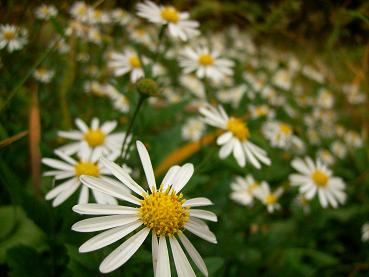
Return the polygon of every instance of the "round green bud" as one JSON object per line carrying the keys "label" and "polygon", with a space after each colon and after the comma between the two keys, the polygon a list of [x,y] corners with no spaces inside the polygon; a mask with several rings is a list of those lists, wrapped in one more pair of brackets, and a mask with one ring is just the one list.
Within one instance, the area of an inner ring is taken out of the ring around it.
{"label": "round green bud", "polygon": [[146,78],[141,78],[143,79],[138,80],[136,84],[136,87],[139,93],[146,96],[159,96],[160,92],[160,89],[158,84],[154,80]]}

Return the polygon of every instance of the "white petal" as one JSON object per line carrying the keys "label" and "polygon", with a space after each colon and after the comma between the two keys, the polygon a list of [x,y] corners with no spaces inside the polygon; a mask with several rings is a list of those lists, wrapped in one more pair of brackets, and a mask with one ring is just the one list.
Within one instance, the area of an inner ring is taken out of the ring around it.
{"label": "white petal", "polygon": [[180,245],[174,236],[173,237],[169,237],[169,239],[175,264],[176,269],[178,276],[179,277],[185,277],[196,276],[187,258]]}
{"label": "white petal", "polygon": [[74,181],[74,182],[70,187],[66,189],[62,192],[54,199],[52,203],[53,207],[59,206],[62,203],[67,199],[77,190],[80,185],[80,184],[79,180],[75,178]]}
{"label": "white petal", "polygon": [[[137,149],[138,150],[141,161],[146,177],[149,188],[152,192],[155,191],[156,191],[156,183],[154,174],[151,162],[150,157],[146,148],[142,142],[141,141],[137,141],[136,143]],[[154,187],[154,191],[153,189]]]}
{"label": "white petal", "polygon": [[175,177],[174,178],[173,182],[174,186],[173,187],[176,192],[178,194],[187,183],[192,176],[194,172],[194,168],[193,164],[189,163],[187,163],[178,170]]}
{"label": "white petal", "polygon": [[217,141],[216,141],[218,145],[222,145],[228,142],[233,136],[231,132],[225,132],[224,134],[220,135],[217,139]]}
{"label": "white petal", "polygon": [[163,179],[162,183],[164,192],[169,186],[173,186],[173,182],[174,178],[176,175],[178,171],[181,167],[177,165],[175,165],[170,168]]}
{"label": "white petal", "polygon": [[83,185],[81,189],[78,202],[79,204],[83,204],[88,203],[89,195],[89,191],[88,187]]}
{"label": "white petal", "polygon": [[194,234],[203,239],[216,244],[217,242],[215,235],[209,230],[200,225],[195,221],[190,218],[190,220],[186,223],[185,228]]}
{"label": "white petal", "polygon": [[198,198],[193,198],[188,200],[184,203],[181,205],[184,207],[195,207],[206,206],[213,205],[213,204],[210,199],[200,197]]}
{"label": "white petal", "polygon": [[141,221],[138,220],[136,221],[123,226],[117,227],[111,229],[101,233],[93,237],[84,243],[79,247],[79,252],[83,253],[93,251],[102,248],[115,242],[121,239],[127,235],[135,230],[142,225]]}
{"label": "white petal", "polygon": [[59,161],[59,160],[48,158],[43,158],[41,162],[53,168],[65,171],[70,171],[74,172],[74,166],[71,165],[64,162]]}
{"label": "white petal", "polygon": [[124,225],[134,222],[138,219],[137,215],[111,215],[109,216],[104,216],[86,219],[80,221],[76,223],[72,226],[72,230],[74,231],[81,232],[91,232],[104,230]]}
{"label": "white petal", "polygon": [[245,154],[243,150],[243,148],[240,141],[238,140],[234,140],[233,155],[234,157],[237,161],[240,167],[244,167],[246,163]]}
{"label": "white petal", "polygon": [[121,199],[137,205],[140,205],[140,200],[134,196],[126,192],[125,188],[119,187],[105,181],[100,178],[89,176],[82,175],[79,179],[83,182],[82,183],[94,190],[96,190],[102,193],[107,194],[113,197]]}
{"label": "white petal", "polygon": [[201,256],[196,249],[188,239],[183,233],[179,233],[179,237],[188,254],[189,254],[191,258],[196,265],[205,276],[208,276],[208,271],[205,263]]}
{"label": "white petal", "polygon": [[108,273],[116,269],[124,264],[138,249],[142,244],[151,230],[147,228],[145,228],[140,231],[131,237],[107,256],[101,264],[99,268],[102,273]]}
{"label": "white petal", "polygon": [[81,214],[96,215],[119,215],[137,214],[138,212],[138,208],[129,207],[116,205],[100,204],[91,203],[87,204],[82,204],[76,205],[72,208],[74,212]]}
{"label": "white petal", "polygon": [[171,275],[170,264],[169,259],[169,255],[167,247],[166,238],[165,236],[160,236],[159,240],[158,251],[158,259],[157,266],[155,274],[155,276],[160,277],[170,277]]}
{"label": "white petal", "polygon": [[156,235],[155,232],[152,232],[152,254],[153,270],[155,275],[157,265],[158,255],[158,240]]}
{"label": "white petal", "polygon": [[144,194],[145,190],[140,186],[130,177],[128,173],[124,171],[124,169],[115,163],[110,161],[105,158],[101,158],[100,160],[103,165],[110,170],[113,175],[117,178],[125,185],[133,191],[140,195]]}
{"label": "white petal", "polygon": [[66,190],[72,187],[78,180],[77,178],[72,178],[59,185],[55,187],[46,194],[45,198],[46,200],[50,200],[54,198],[59,194],[65,190]]}
{"label": "white petal", "polygon": [[192,216],[198,218],[215,222],[217,222],[217,216],[213,213],[209,211],[198,209],[191,209],[189,210],[190,216]]}
{"label": "white petal", "polygon": [[89,129],[87,125],[86,126],[85,122],[78,118],[75,121],[75,123],[80,130],[84,133],[86,133]]}

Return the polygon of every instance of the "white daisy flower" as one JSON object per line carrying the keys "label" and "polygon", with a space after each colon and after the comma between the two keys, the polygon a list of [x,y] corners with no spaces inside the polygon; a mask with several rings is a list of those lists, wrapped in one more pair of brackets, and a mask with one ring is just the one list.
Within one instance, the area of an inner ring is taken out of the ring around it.
{"label": "white daisy flower", "polygon": [[198,31],[199,23],[193,20],[189,20],[189,13],[185,12],[181,12],[172,6],[159,6],[151,1],[144,1],[146,2],[137,4],[138,15],[146,19],[155,24],[162,25],[166,25],[169,33],[172,37],[176,38],[180,38],[181,40],[185,41],[200,34],[199,29]]}
{"label": "white daisy flower", "polygon": [[72,17],[77,20],[81,22],[86,22],[88,21],[89,11],[91,8],[86,3],[81,1],[76,1],[72,6],[69,11]]}
{"label": "white daisy flower", "polygon": [[49,83],[52,79],[54,77],[55,71],[53,70],[48,70],[44,68],[39,68],[34,71],[33,75],[36,80],[41,82],[44,83]]}
{"label": "white daisy flower", "polygon": [[[81,144],[87,144],[91,148],[95,148],[95,151],[104,155],[112,153],[120,153],[125,134],[124,132],[115,133],[111,134],[117,125],[117,121],[110,121],[104,122],[100,127],[100,123],[97,118],[93,118],[91,122],[91,126],[89,128],[85,122],[78,118],[74,121],[79,130],[65,131],[59,131],[58,136],[69,139],[78,141],[61,147],[58,150],[70,155],[78,152],[81,148]],[[128,142],[130,139],[128,137]]]}
{"label": "white daisy flower", "polygon": [[323,108],[327,109],[331,109],[333,106],[335,101],[333,93],[329,90],[325,88],[323,88],[319,90],[318,95],[316,102],[316,104]]}
{"label": "white daisy flower", "polygon": [[369,241],[369,223],[365,223],[362,227],[361,231],[362,233],[362,241],[364,242]]}
{"label": "white daisy flower", "polygon": [[219,57],[220,55],[215,51],[211,51],[205,47],[198,47],[197,49],[193,49],[188,47],[183,51],[183,55],[180,59],[180,64],[186,74],[193,72],[196,72],[197,78],[208,78],[216,82],[224,80],[226,76],[232,76],[233,73],[232,68],[234,65],[233,61]]}
{"label": "white daisy flower", "polygon": [[111,11],[111,17],[113,22],[118,24],[122,26],[124,26],[128,24],[128,23],[132,21],[132,16],[126,11],[120,8],[116,8]]}
{"label": "white daisy flower", "polygon": [[0,49],[8,48],[7,49],[8,52],[13,52],[14,50],[18,50],[22,49],[27,42],[27,37],[28,33],[26,29],[18,27],[14,25],[4,24],[6,25],[0,25]]}
{"label": "white daisy flower", "polygon": [[347,148],[345,144],[337,140],[333,142],[330,147],[331,150],[334,155],[341,159],[345,158],[345,157],[347,153]]}
{"label": "white daisy flower", "polygon": [[256,197],[266,206],[269,213],[273,213],[275,210],[279,210],[281,207],[278,201],[283,192],[283,190],[281,187],[276,190],[272,193],[269,186],[267,182],[262,182],[260,186],[254,192]]}
{"label": "white daisy flower", "polygon": [[272,109],[267,105],[259,105],[257,106],[251,105],[249,107],[249,111],[252,119],[253,118],[258,118],[262,117],[273,118],[275,115],[275,113],[273,109]]}
{"label": "white daisy flower", "polygon": [[359,148],[363,146],[363,140],[359,133],[358,133],[354,131],[347,131],[344,135],[344,140],[348,147],[353,148]]}
{"label": "white daisy flower", "polygon": [[[89,203],[89,187],[80,184],[79,176],[84,175],[95,176],[95,177],[99,176],[106,182],[113,186],[117,186],[117,182],[115,180],[105,176],[112,174],[107,169],[103,168],[100,162],[98,162],[100,155],[96,150],[92,150],[86,146],[79,151],[79,157],[78,161],[63,152],[56,150],[55,153],[60,159],[43,158],[41,162],[55,170],[45,172],[44,176],[51,176],[55,177],[55,180],[66,180],[55,187],[46,194],[45,199],[48,200],[53,200],[52,205],[55,207],[60,205],[81,187],[78,203],[81,204]],[[92,189],[92,193],[97,203],[104,204],[118,204],[115,198],[111,196]],[[107,159],[115,160],[118,155],[110,155]],[[125,191],[129,194],[129,189]]]}
{"label": "white daisy flower", "polygon": [[[72,226],[72,230],[80,232],[92,232],[106,230],[87,241],[79,248],[79,252],[88,252],[96,250],[111,244],[137,230],[134,234],[119,246],[103,260],[99,268],[102,273],[108,273],[118,268],[128,261],[141,245],[151,232],[152,251],[154,275],[164,277],[171,276],[171,270],[167,242],[169,242],[178,276],[196,276],[184,252],[183,247],[196,265],[204,275],[209,275],[206,266],[200,255],[187,238],[183,231],[187,230],[199,237],[212,243],[217,243],[215,236],[203,220],[217,221],[217,216],[213,213],[205,210],[192,208],[212,205],[211,201],[203,197],[186,200],[180,192],[192,176],[194,169],[192,164],[171,167],[162,181],[160,187],[157,187],[152,166],[149,155],[145,147],[141,142],[137,141],[137,147],[150,191],[146,191],[138,184],[120,167],[106,159],[102,159],[102,163],[122,182],[121,187],[112,185],[99,178],[87,176],[81,176],[81,181],[89,187],[130,203],[130,206],[87,204],[74,206],[73,210],[81,214],[100,215],[99,217],[82,220]],[[127,193],[123,186],[126,186],[135,193],[134,195]]]}
{"label": "white daisy flower", "polygon": [[306,157],[304,160],[300,159],[296,159],[292,161],[292,167],[301,174],[293,174],[289,177],[291,184],[300,187],[300,193],[304,195],[309,201],[318,193],[320,203],[324,209],[330,205],[335,208],[337,208],[339,204],[343,204],[346,199],[345,188],[345,184],[341,178],[332,176],[332,171],[322,162],[318,160],[314,163],[310,157]]}
{"label": "white daisy flower", "polygon": [[54,17],[58,14],[58,10],[54,7],[56,6],[43,4],[42,5],[36,8],[35,13],[36,18],[43,20],[48,20],[53,17]]}
{"label": "white daisy flower", "polygon": [[333,165],[335,162],[335,158],[332,154],[328,149],[319,149],[317,152],[317,158],[324,162],[327,165]]}
{"label": "white daisy flower", "polygon": [[245,92],[247,89],[246,85],[243,84],[238,86],[227,89],[225,89],[217,91],[217,95],[219,100],[223,103],[230,103],[233,108],[237,108],[239,105],[241,100],[245,93]]}
{"label": "white daisy flower", "polygon": [[92,24],[106,24],[111,22],[110,17],[108,13],[100,9],[92,8],[92,7],[88,9],[87,14],[88,12],[87,18],[87,22],[85,23]]}
{"label": "white daisy flower", "polygon": [[260,185],[251,175],[247,175],[245,178],[240,176],[237,176],[231,184],[231,187],[232,191],[230,197],[230,198],[236,202],[237,202],[242,205],[249,206],[253,204],[253,200],[255,196],[255,191]]}
{"label": "white daisy flower", "polygon": [[325,80],[325,78],[323,74],[318,70],[311,66],[307,65],[304,65],[302,69],[302,74],[306,77],[312,80],[317,82],[318,83],[323,83]]}
{"label": "white daisy flower", "polygon": [[127,97],[124,95],[119,95],[119,97],[114,97],[116,98],[112,99],[113,101],[113,105],[114,109],[115,109],[123,113],[127,113],[129,111],[130,107],[129,101]]}
{"label": "white daisy flower", "polygon": [[280,88],[281,88],[288,91],[289,90],[290,90],[292,83],[292,77],[293,77],[290,71],[283,69],[280,70],[279,69],[273,77],[273,84]]}
{"label": "white daisy flower", "polygon": [[200,119],[196,118],[192,118],[188,119],[184,126],[182,128],[182,138],[185,140],[193,141],[198,141],[202,136],[205,130],[205,126],[203,122]]}
{"label": "white daisy flower", "polygon": [[[113,72],[115,76],[120,76],[125,74],[130,73],[130,79],[133,83],[144,76],[144,72],[139,57],[135,52],[130,50],[127,50],[123,53],[111,52],[109,59],[108,66]],[[142,56],[143,61],[145,64],[145,60]]]}
{"label": "white daisy flower", "polygon": [[225,130],[223,134],[218,137],[217,144],[222,146],[219,152],[219,158],[224,159],[232,153],[237,162],[241,167],[245,166],[247,161],[250,161],[252,165],[258,169],[262,168],[260,162],[270,166],[271,162],[264,150],[254,144],[249,140],[250,134],[248,127],[242,120],[234,117],[229,117],[221,105],[216,108],[208,104],[204,107],[200,108],[200,112],[204,117],[204,122],[212,126]]}
{"label": "white daisy flower", "polygon": [[293,134],[292,126],[286,123],[277,121],[269,121],[263,124],[262,131],[264,135],[270,142],[273,147],[284,149],[289,149],[292,145],[299,149],[303,149],[304,147],[303,141]]}

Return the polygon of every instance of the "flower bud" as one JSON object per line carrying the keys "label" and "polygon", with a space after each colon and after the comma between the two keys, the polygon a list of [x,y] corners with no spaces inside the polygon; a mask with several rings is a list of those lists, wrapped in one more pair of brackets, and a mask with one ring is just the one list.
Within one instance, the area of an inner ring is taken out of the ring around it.
{"label": "flower bud", "polygon": [[136,87],[139,93],[143,95],[148,97],[153,96],[159,96],[160,92],[160,89],[158,84],[154,80],[146,78],[145,78],[138,80],[136,84]]}

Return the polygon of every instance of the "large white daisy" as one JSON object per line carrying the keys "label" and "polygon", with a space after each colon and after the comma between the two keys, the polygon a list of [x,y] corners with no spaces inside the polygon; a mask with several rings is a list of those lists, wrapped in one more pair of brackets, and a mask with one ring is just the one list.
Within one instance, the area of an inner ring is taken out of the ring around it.
{"label": "large white daisy", "polygon": [[233,61],[227,59],[221,58],[219,53],[215,51],[211,51],[206,47],[199,47],[195,49],[188,47],[183,51],[183,54],[180,60],[180,64],[186,74],[193,72],[196,72],[197,78],[207,78],[211,79],[216,82],[224,80],[226,76],[232,76],[233,73],[232,68],[234,65]]}
{"label": "large white daisy", "polygon": [[[81,144],[87,144],[90,148],[94,148],[97,153],[106,155],[107,154],[114,152],[119,154],[121,149],[125,134],[124,132],[115,133],[111,134],[117,125],[117,121],[110,121],[104,122],[100,127],[100,122],[97,118],[93,118],[91,122],[91,126],[89,128],[84,121],[78,118],[74,121],[79,130],[65,131],[59,131],[58,134],[61,137],[77,141],[73,143],[58,148],[58,150],[66,153],[69,155],[77,153],[81,149]],[[130,139],[128,137],[128,142]]]}
{"label": "large white daisy", "polygon": [[[54,169],[43,174],[46,176],[53,176],[56,181],[61,180],[65,181],[56,186],[45,195],[46,200],[53,200],[52,205],[55,207],[61,204],[65,201],[75,192],[81,187],[78,203],[83,204],[89,202],[89,190],[87,186],[82,185],[78,177],[82,175],[98,176],[108,183],[112,186],[117,186],[117,182],[115,180],[103,175],[108,175],[111,173],[105,167],[104,169],[99,161],[100,156],[96,149],[92,150],[85,145],[79,153],[79,158],[77,161],[68,155],[56,149],[55,154],[61,159],[43,158],[41,162]],[[97,203],[104,204],[116,204],[117,202],[115,198],[95,190],[91,191]],[[111,155],[106,158],[114,161],[118,155]]]}
{"label": "large white daisy", "polygon": [[179,38],[184,41],[186,41],[191,38],[200,34],[199,29],[198,31],[199,23],[193,20],[189,20],[189,13],[185,12],[181,12],[172,6],[159,6],[151,1],[145,1],[144,3],[140,3],[137,5],[138,15],[148,20],[153,23],[160,25],[167,25],[168,31],[170,35],[175,38]]}
{"label": "large white daisy", "polygon": [[200,108],[200,112],[204,117],[204,122],[212,126],[225,130],[225,132],[217,138],[217,144],[222,146],[219,152],[219,158],[224,159],[232,153],[237,162],[241,167],[245,166],[247,161],[250,161],[253,166],[259,169],[261,168],[261,163],[268,165],[272,164],[270,160],[267,156],[267,153],[262,149],[254,144],[249,140],[250,134],[248,127],[242,120],[234,117],[229,117],[221,105],[216,108],[208,104],[204,107]]}
{"label": "large white daisy", "polygon": [[300,187],[300,193],[304,195],[309,200],[313,198],[317,193],[321,204],[325,209],[329,205],[335,208],[337,208],[339,204],[343,204],[346,199],[345,188],[345,184],[341,178],[332,176],[332,171],[322,162],[318,160],[314,163],[310,157],[306,157],[304,160],[300,159],[296,159],[292,161],[292,167],[301,174],[292,174],[289,179],[293,185]]}
{"label": "large white daisy", "polygon": [[[137,147],[146,177],[147,183],[150,190],[146,191],[129,176],[122,168],[106,159],[102,159],[102,163],[122,182],[121,186],[113,186],[100,178],[85,176],[81,176],[81,181],[89,187],[130,203],[131,206],[89,204],[75,206],[73,210],[79,214],[100,215],[98,217],[82,220],[73,225],[72,230],[80,232],[91,232],[107,230],[86,241],[79,249],[80,252],[88,252],[96,250],[111,244],[136,231],[135,233],[106,257],[100,266],[100,272],[107,273],[113,271],[124,264],[138,249],[151,232],[153,265],[155,276],[166,277],[171,275],[169,256],[167,243],[169,242],[178,276],[196,276],[184,252],[183,247],[203,274],[208,275],[206,265],[198,252],[182,231],[186,230],[212,243],[217,243],[215,235],[209,229],[207,225],[203,220],[217,221],[216,215],[209,211],[192,208],[212,205],[211,201],[205,198],[195,198],[186,200],[180,192],[192,176],[194,169],[192,164],[171,167],[162,181],[160,187],[157,187],[152,166],[149,155],[145,147],[141,142],[137,140]],[[127,193],[125,186],[134,192],[134,195]]]}

